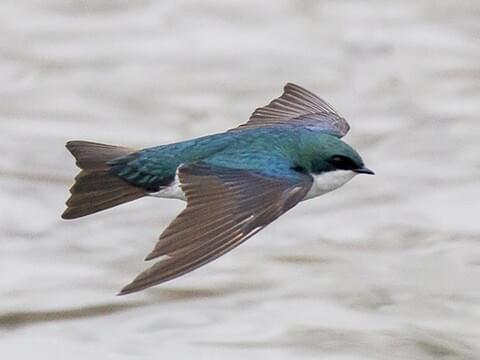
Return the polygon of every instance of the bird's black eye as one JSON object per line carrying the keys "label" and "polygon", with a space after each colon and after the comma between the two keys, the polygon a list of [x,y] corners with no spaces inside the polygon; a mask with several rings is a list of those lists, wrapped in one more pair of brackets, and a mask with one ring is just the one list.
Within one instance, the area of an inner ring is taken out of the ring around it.
{"label": "bird's black eye", "polygon": [[358,168],[358,165],[351,159],[347,157],[340,155],[335,155],[328,160],[329,163],[337,169],[346,170],[354,170]]}

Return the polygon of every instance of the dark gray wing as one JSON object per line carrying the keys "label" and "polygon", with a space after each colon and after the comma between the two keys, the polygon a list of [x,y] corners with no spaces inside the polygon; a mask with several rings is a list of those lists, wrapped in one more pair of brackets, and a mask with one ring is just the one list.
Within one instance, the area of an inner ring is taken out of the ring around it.
{"label": "dark gray wing", "polygon": [[310,176],[294,173],[285,180],[245,170],[213,167],[203,164],[183,166],[179,169],[179,178],[187,199],[187,206],[164,231],[152,252],[148,255],[147,260],[162,256],[163,258],[141,274],[131,283],[122,289],[121,295],[141,290],[177,277],[193,270],[217,258],[239,245],[302,200],[311,187],[311,180]]}
{"label": "dark gray wing", "polygon": [[346,121],[333,107],[313,93],[295,84],[289,83],[285,85],[283,94],[279,98],[275,99],[267,105],[256,109],[247,123],[240,125],[237,129],[264,127],[268,126],[286,124],[296,124],[308,127],[314,130],[328,132],[339,137],[343,137],[348,132],[350,127]]}

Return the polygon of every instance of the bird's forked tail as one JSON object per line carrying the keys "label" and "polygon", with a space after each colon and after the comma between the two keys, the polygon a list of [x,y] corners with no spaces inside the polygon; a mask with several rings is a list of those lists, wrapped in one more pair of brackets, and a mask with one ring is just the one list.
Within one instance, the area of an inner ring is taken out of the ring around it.
{"label": "bird's forked tail", "polygon": [[70,190],[71,194],[70,198],[66,201],[67,208],[61,216],[65,219],[72,219],[95,213],[139,198],[145,196],[145,190],[141,188],[128,183],[110,172],[110,167],[108,161],[131,154],[134,150],[128,148],[83,141],[70,141],[65,145],[75,158],[77,166],[81,169],[80,173],[76,176],[74,184]]}

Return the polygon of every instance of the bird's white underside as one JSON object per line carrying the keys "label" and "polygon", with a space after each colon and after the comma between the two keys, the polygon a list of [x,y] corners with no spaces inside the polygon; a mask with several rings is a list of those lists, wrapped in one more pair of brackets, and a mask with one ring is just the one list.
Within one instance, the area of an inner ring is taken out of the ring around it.
{"label": "bird's white underside", "polygon": [[186,198],[184,193],[180,186],[180,182],[178,177],[178,173],[177,173],[173,182],[167,187],[166,187],[159,191],[154,193],[151,193],[150,196],[153,196],[163,198],[173,198],[182,200],[186,201]]}
{"label": "bird's white underside", "polygon": [[[314,180],[311,188],[305,197],[304,200],[316,197],[336,189],[340,187],[352,179],[357,173],[346,170],[337,170],[316,175],[312,174]],[[149,195],[162,198],[174,198],[186,201],[185,195],[180,186],[178,174],[171,185],[155,193]]]}
{"label": "bird's white underside", "polygon": [[312,174],[314,181],[311,188],[307,194],[304,199],[305,200],[319,196],[336,189],[340,187],[345,184],[358,174],[349,170],[337,170],[318,174],[319,175]]}

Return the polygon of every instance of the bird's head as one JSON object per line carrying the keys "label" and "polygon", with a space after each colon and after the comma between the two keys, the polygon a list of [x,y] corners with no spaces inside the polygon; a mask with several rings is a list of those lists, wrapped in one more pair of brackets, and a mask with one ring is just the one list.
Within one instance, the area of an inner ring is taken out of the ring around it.
{"label": "bird's head", "polygon": [[374,172],[365,166],[364,162],[359,154],[350,146],[335,136],[323,135],[320,142],[317,145],[311,160],[311,173],[318,174],[334,171],[345,171],[352,172],[355,174],[374,174]]}

